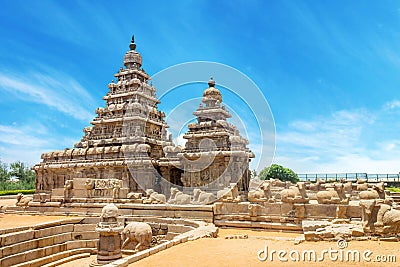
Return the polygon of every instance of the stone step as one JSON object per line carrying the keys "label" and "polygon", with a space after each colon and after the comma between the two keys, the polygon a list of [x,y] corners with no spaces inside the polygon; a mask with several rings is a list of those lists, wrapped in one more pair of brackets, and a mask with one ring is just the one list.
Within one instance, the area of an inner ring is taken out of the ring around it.
{"label": "stone step", "polygon": [[[12,265],[15,267],[38,267],[53,263],[57,261],[61,260],[74,255],[83,254],[87,253],[90,254],[95,251],[93,250],[95,249],[85,248],[81,248],[77,249],[74,249],[60,252],[43,257],[28,261],[18,264]],[[55,266],[57,265],[53,265],[51,266]]]}
{"label": "stone step", "polygon": [[[0,258],[0,266],[10,266],[14,264],[18,264],[25,261],[29,261],[41,257],[52,255],[52,254],[73,249],[86,248],[96,248],[98,239],[86,240],[72,240],[63,238],[64,234],[55,236],[36,239],[31,240],[0,248],[0,255],[2,255],[2,258]],[[54,241],[48,243],[50,237],[50,239],[54,238]]]}
{"label": "stone step", "polygon": [[296,231],[302,232],[303,230],[301,224],[290,223],[286,223],[264,222],[259,222],[245,221],[223,220],[215,220],[214,224],[218,227],[228,227],[249,228],[267,229],[276,230],[280,230],[291,231],[298,232]]}
{"label": "stone step", "polygon": [[60,265],[65,263],[74,261],[75,260],[83,258],[90,257],[91,253],[82,253],[80,254],[74,255],[66,257],[56,261],[44,265],[41,267],[55,267],[60,266]]}

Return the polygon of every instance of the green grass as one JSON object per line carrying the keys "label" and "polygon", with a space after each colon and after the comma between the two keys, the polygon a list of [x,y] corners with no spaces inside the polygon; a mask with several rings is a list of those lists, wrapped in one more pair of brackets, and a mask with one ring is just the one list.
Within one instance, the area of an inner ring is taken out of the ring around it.
{"label": "green grass", "polygon": [[4,190],[0,191],[0,196],[5,195],[15,195],[19,193],[26,194],[31,194],[35,193],[35,189],[29,189],[27,190]]}
{"label": "green grass", "polygon": [[400,188],[398,187],[388,187],[384,188],[392,192],[400,192]]}

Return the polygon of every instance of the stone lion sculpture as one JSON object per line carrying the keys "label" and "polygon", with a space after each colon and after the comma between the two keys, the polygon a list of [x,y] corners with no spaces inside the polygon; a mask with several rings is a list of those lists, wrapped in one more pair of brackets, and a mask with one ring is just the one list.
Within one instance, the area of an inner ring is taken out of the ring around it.
{"label": "stone lion sculpture", "polygon": [[32,197],[25,196],[21,193],[20,192],[17,196],[17,201],[16,206],[28,206],[29,202],[32,201]]}
{"label": "stone lion sculpture", "polygon": [[344,185],[341,183],[336,183],[338,184],[334,184],[334,188],[330,188],[329,190],[320,191],[316,193],[317,200],[319,204],[348,204],[350,198],[345,195],[344,189]]}
{"label": "stone lion sculpture", "polygon": [[191,199],[190,195],[186,194],[185,194],[174,187],[173,186],[170,190],[171,193],[168,203],[181,205],[184,204],[190,204],[191,200]]}
{"label": "stone lion sculpture", "polygon": [[295,186],[291,186],[287,189],[283,189],[280,194],[281,196],[281,201],[287,203],[307,203],[309,202],[309,198],[307,195],[304,182],[298,182]]}
{"label": "stone lion sculpture", "polygon": [[159,204],[166,203],[166,196],[163,194],[161,194],[156,192],[152,189],[147,189],[146,192],[147,199],[144,200],[143,203],[148,204]]}
{"label": "stone lion sculpture", "polygon": [[17,198],[17,202],[16,205],[19,206],[28,206],[28,203],[33,200],[33,198],[28,196],[25,196],[21,193],[19,193],[16,198]]}
{"label": "stone lion sculpture", "polygon": [[231,183],[229,186],[224,188],[224,189],[217,191],[217,198],[219,201],[226,202],[240,202],[241,200],[241,198],[239,194],[237,184],[235,183]]}
{"label": "stone lion sculpture", "polygon": [[196,188],[193,191],[193,199],[192,203],[195,204],[200,204],[204,205],[209,204],[215,201],[216,200],[215,196],[211,193],[205,192],[200,189]]}
{"label": "stone lion sculpture", "polygon": [[271,183],[267,181],[263,181],[265,182],[262,182],[258,189],[249,191],[248,196],[248,200],[251,202],[264,202],[266,201],[273,202],[274,200],[272,196],[271,189]]}
{"label": "stone lion sculpture", "polygon": [[126,226],[122,232],[122,237],[123,243],[121,247],[121,249],[127,246],[128,244],[133,243],[135,250],[140,251],[149,248],[151,244],[152,238],[152,230],[149,224],[142,222],[131,222]]}

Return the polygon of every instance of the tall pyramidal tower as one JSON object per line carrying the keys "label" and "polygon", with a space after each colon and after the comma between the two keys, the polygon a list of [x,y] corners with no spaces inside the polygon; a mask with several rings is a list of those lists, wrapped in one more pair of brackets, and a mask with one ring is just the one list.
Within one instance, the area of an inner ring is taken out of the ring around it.
{"label": "tall pyramidal tower", "polygon": [[[76,143],[74,148],[42,154],[42,162],[33,167],[37,175],[36,188],[37,192],[42,192],[61,191],[68,180],[74,180],[74,190],[80,183],[83,191],[91,186],[95,193],[98,186],[98,194],[105,196],[112,194],[115,182],[105,185],[101,179],[110,179],[122,182],[117,187],[123,188],[125,192],[136,191],[140,190],[135,180],[135,175],[139,176],[146,181],[152,182],[157,174],[157,159],[164,157],[163,146],[172,146],[171,136],[167,137],[167,130],[168,126],[164,120],[165,114],[156,108],[160,102],[155,94],[156,90],[149,82],[150,78],[142,67],[142,57],[136,50],[136,45],[133,37],[128,50],[124,57],[124,68],[120,68],[119,72],[114,75],[116,79],[108,85],[109,91],[103,98],[106,102],[105,107],[96,108],[97,115],[91,122],[92,126],[84,128],[84,135],[80,142]],[[94,180],[92,185],[81,185],[88,179]],[[148,187],[157,186],[148,183]]]}

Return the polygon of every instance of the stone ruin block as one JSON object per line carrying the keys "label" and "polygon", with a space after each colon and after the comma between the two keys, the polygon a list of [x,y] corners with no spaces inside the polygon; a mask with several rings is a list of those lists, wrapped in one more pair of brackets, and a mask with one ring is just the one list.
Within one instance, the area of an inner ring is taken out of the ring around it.
{"label": "stone ruin block", "polygon": [[334,240],[350,238],[363,236],[364,232],[361,223],[343,223],[337,224],[327,221],[317,221],[303,220],[302,224],[305,240],[311,241],[326,240]]}

